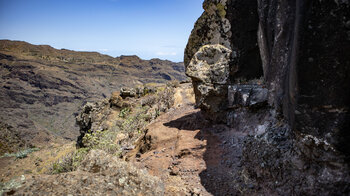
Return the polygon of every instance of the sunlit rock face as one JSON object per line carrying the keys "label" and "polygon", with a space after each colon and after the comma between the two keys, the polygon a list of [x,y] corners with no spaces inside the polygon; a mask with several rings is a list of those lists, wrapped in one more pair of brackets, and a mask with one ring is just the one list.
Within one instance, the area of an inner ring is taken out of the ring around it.
{"label": "sunlit rock face", "polygon": [[192,59],[190,63],[187,67],[186,74],[192,78],[195,90],[196,100],[198,106],[205,110],[209,113],[208,117],[213,117],[210,119],[215,120],[220,117],[226,117],[224,116],[218,116],[215,114],[225,109],[227,90],[227,85],[229,78],[229,61],[231,53],[231,50],[222,45],[217,44],[213,45],[205,45],[200,48],[198,52],[196,52]]}
{"label": "sunlit rock face", "polygon": [[186,73],[188,75],[195,80],[202,83],[211,84],[226,84],[228,79],[229,67],[229,59],[231,52],[231,50],[221,45],[218,44],[214,45],[206,45],[200,48],[199,51],[195,54],[187,68]]}
{"label": "sunlit rock face", "polygon": [[330,194],[348,194],[350,181],[349,175],[350,129],[349,106],[350,94],[348,90],[350,86],[350,57],[347,53],[350,49],[350,6],[348,1],[285,1],[249,0],[245,1],[229,0],[224,1],[206,0],[203,5],[205,11],[194,26],[185,51],[185,60],[186,74],[192,78],[197,104],[202,110],[206,118],[218,123],[225,123],[236,130],[248,133],[252,137],[247,137],[242,160],[250,178],[255,180],[262,186],[277,194]]}
{"label": "sunlit rock face", "polygon": [[[206,111],[207,117],[212,120],[222,122],[226,122],[228,109],[227,102],[227,93],[228,86],[239,81],[246,81],[250,79],[260,78],[262,75],[262,69],[256,34],[258,27],[258,16],[257,11],[253,9],[256,5],[256,1],[242,1],[242,2],[227,0],[208,0],[203,3],[204,12],[195,24],[186,47],[184,60],[186,68],[186,73],[193,81],[197,104],[201,109]],[[204,74],[206,79],[203,79]]]}

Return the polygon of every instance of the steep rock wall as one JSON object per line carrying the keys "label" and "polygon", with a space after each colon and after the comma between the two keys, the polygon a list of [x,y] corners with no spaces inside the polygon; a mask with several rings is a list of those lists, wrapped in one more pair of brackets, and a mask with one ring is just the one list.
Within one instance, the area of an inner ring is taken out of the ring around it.
{"label": "steep rock wall", "polygon": [[350,88],[350,58],[345,51],[349,51],[350,47],[349,36],[349,27],[345,26],[349,22],[350,16],[348,11],[350,7],[348,1],[329,1],[325,2],[309,1],[259,1],[258,13],[260,18],[258,39],[263,63],[265,81],[270,91],[270,104],[274,106],[277,111],[281,112],[291,127],[305,134],[310,134],[324,139],[336,146],[345,153],[349,153],[345,140],[349,141],[349,135],[348,131],[349,125],[349,91],[345,90]]}
{"label": "steep rock wall", "polygon": [[[350,50],[350,6],[348,1],[277,1],[273,0],[241,1],[229,0],[225,1],[205,0],[204,5],[205,12],[196,23],[185,52],[186,73],[193,81],[197,104],[202,110],[207,118],[217,122],[223,122],[237,130],[249,133],[251,137],[246,138],[242,162],[250,177],[266,188],[263,192],[282,194],[306,194],[310,195],[321,194],[346,194],[350,192],[349,163],[350,122],[349,115],[350,56],[345,52]],[[222,58],[218,58],[210,52],[205,52],[204,48],[217,48],[225,47],[228,51],[219,53]],[[214,80],[198,79],[198,70],[207,73],[205,78],[217,78]],[[227,71],[218,74],[217,70],[223,67],[228,67]],[[221,26],[216,24],[225,24],[230,30],[223,31]],[[226,78],[218,83],[219,78]]]}

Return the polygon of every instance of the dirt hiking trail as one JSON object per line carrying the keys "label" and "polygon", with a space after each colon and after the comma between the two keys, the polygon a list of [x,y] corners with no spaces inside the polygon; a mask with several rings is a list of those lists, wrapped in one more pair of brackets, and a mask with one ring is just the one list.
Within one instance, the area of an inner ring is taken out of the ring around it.
{"label": "dirt hiking trail", "polygon": [[176,89],[175,98],[175,108],[162,115],[153,122],[147,126],[148,131],[142,144],[143,153],[137,153],[131,160],[141,167],[145,167],[153,175],[160,177],[165,182],[166,195],[242,195],[254,187],[245,176],[244,172],[242,172],[240,160],[242,151],[242,141],[245,135],[223,125],[214,125],[207,121],[202,117],[199,109],[195,109],[193,90],[191,84],[183,84]]}

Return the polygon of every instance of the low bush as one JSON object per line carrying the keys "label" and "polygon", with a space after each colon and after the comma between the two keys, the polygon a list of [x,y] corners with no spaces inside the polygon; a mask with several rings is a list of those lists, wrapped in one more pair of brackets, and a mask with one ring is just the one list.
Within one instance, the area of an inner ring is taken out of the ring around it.
{"label": "low bush", "polygon": [[49,173],[53,174],[57,174],[66,172],[75,171],[83,160],[89,151],[89,149],[87,148],[80,148],[71,153],[68,154],[59,160],[53,163],[50,168],[49,171]]}
{"label": "low bush", "polygon": [[131,110],[129,107],[125,107],[127,108],[123,108],[120,112],[119,115],[119,117],[124,118],[128,115],[129,115]]}
{"label": "low bush", "polygon": [[85,134],[84,138],[83,139],[84,146],[89,149],[98,149],[103,150],[109,153],[114,154],[118,152],[119,148],[118,144],[115,143],[116,131],[108,130],[100,130],[98,131],[92,132]]}
{"label": "low bush", "polygon": [[29,154],[36,151],[39,151],[39,148],[29,148],[27,149],[26,149],[19,151],[15,153],[6,153],[1,157],[16,157],[16,159],[22,159],[27,157],[28,155]]}

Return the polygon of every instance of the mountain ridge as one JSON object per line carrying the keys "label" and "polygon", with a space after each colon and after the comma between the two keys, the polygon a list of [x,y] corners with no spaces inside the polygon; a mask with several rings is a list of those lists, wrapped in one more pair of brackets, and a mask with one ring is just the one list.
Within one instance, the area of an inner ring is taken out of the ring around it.
{"label": "mountain ridge", "polygon": [[[11,49],[8,51],[13,51],[13,49],[21,49],[19,48],[25,49],[29,49],[33,48],[40,49],[47,49],[51,51],[60,51],[61,53],[62,54],[71,53],[91,55],[95,55],[102,56],[115,59],[130,58],[134,58],[147,61],[158,60],[175,63],[183,63],[181,62],[175,62],[171,61],[171,60],[158,58],[144,59],[136,55],[131,55],[133,54],[127,55],[123,54],[119,56],[114,57],[110,55],[106,54],[96,51],[87,51],[81,50],[83,51],[72,50],[74,49],[61,48],[61,49],[53,47],[47,44],[32,44],[28,42],[19,40],[1,39],[0,40],[0,46],[1,50],[6,50],[5,46],[6,47],[12,46],[11,48],[7,48],[7,49]],[[24,52],[27,50],[23,50],[21,51],[17,51],[20,52]],[[18,47],[13,47],[16,46]],[[27,47],[29,46],[30,48]]]}

